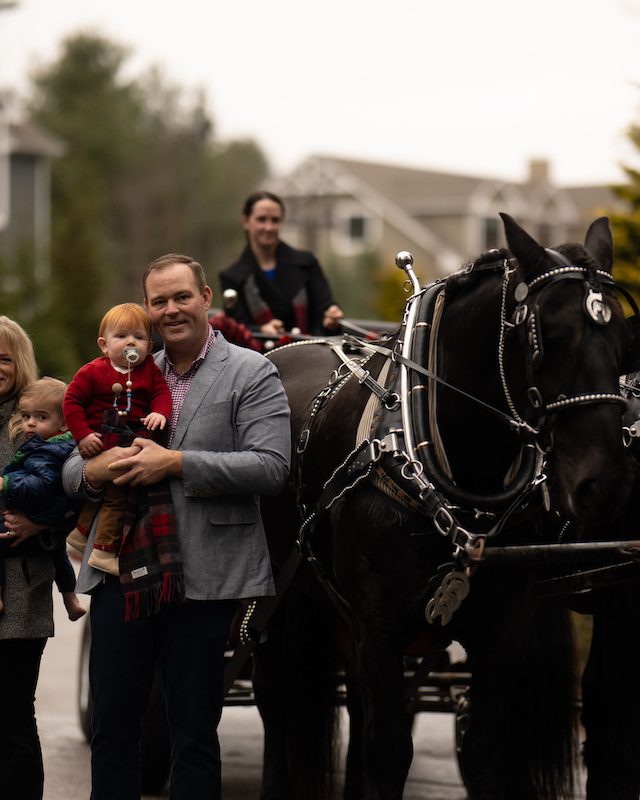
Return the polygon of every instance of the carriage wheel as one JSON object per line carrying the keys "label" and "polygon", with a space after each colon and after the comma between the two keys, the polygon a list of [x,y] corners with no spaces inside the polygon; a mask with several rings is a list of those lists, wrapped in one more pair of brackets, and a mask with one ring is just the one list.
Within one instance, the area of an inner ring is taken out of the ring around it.
{"label": "carriage wheel", "polygon": [[85,618],[81,644],[79,669],[78,692],[77,696],[80,726],[87,743],[91,741],[92,731],[91,719],[92,715],[93,705],[91,694],[89,678],[89,659],[91,639],[91,632],[89,618],[89,613]]}
{"label": "carriage wheel", "polygon": [[[461,778],[466,789],[470,789],[463,766],[462,751],[464,737],[469,725],[470,706],[469,687],[463,687],[461,692],[456,692],[452,691],[452,696],[455,706],[455,737],[456,757]],[[457,687],[451,687],[452,690]]]}

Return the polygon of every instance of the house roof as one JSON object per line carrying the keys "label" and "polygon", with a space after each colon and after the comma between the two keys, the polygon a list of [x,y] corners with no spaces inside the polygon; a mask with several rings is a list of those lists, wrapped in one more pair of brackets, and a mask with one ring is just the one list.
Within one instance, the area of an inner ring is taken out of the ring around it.
{"label": "house roof", "polygon": [[46,156],[51,158],[63,156],[65,149],[64,143],[32,122],[24,123],[9,123],[9,151],[13,154]]}
{"label": "house roof", "polygon": [[590,186],[582,186],[566,187],[565,191],[569,194],[577,208],[581,210],[581,216],[591,218],[598,214],[605,214],[611,210],[622,210],[627,206],[615,195],[610,187],[604,185],[596,186]]}
{"label": "house roof", "polygon": [[[474,252],[482,237],[480,220],[495,217],[498,211],[504,211],[528,224],[538,225],[565,226],[573,235],[599,216],[623,207],[608,186],[585,186],[563,187],[550,180],[548,162],[531,162],[529,178],[521,182],[511,182],[499,178],[474,176],[374,163],[330,156],[311,156],[286,176],[270,180],[268,188],[287,199],[299,198],[303,200],[313,197],[354,198],[375,217],[388,223],[405,237],[433,256],[438,273],[448,274],[467,258],[466,251]],[[449,219],[473,221],[461,231],[449,224]]]}
{"label": "house roof", "polygon": [[423,200],[431,198],[465,198],[472,194],[477,187],[486,181],[486,179],[455,174],[355,161],[337,158],[330,159],[348,170],[358,178],[407,211],[412,212],[416,200]]}

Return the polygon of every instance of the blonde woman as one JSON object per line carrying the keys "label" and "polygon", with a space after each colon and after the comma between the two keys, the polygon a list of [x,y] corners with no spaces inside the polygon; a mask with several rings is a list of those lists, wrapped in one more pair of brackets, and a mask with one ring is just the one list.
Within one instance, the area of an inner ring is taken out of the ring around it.
{"label": "blonde woman", "polygon": [[[0,731],[0,797],[16,800],[41,800],[43,791],[43,767],[34,709],[34,699],[41,657],[47,638],[53,635],[52,587],[54,568],[50,553],[38,549],[26,556],[6,559],[6,583],[4,589],[4,610],[0,617],[0,683],[7,688],[3,698]],[[12,446],[9,435],[9,422],[17,407],[17,398],[23,390],[37,379],[37,369],[32,344],[27,334],[17,323],[5,316],[0,316],[0,463],[4,466],[10,459],[15,449],[25,442],[21,433]],[[33,525],[21,512],[7,515],[5,522],[8,532],[0,535],[4,539],[20,542],[38,533],[42,526]],[[0,512],[5,510],[0,498]]]}

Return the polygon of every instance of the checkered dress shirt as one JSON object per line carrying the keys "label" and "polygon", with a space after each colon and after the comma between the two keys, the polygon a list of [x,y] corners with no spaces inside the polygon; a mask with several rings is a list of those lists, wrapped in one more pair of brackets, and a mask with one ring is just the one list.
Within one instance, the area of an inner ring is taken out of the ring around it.
{"label": "checkered dress shirt", "polygon": [[215,341],[216,336],[212,328],[208,325],[209,329],[208,335],[197,357],[184,374],[179,374],[175,369],[168,353],[165,347],[165,363],[164,376],[170,390],[172,398],[172,411],[169,423],[170,428],[168,446],[170,446],[184,401],[197,371]]}

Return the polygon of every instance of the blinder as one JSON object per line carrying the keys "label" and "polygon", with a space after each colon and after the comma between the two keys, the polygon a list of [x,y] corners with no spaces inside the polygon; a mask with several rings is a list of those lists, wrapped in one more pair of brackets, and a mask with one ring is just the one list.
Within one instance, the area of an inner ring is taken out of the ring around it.
{"label": "blinder", "polygon": [[623,390],[626,395],[627,410],[624,413],[622,421],[623,442],[625,446],[635,462],[636,467],[640,467],[640,387],[638,384],[638,376],[634,376],[634,379],[627,383],[623,383]]}
{"label": "blinder", "polygon": [[616,284],[615,287],[624,297],[632,308],[633,316],[626,318],[631,332],[632,341],[622,360],[620,375],[627,375],[640,370],[640,311],[634,298],[626,289]]}
{"label": "blinder", "polygon": [[623,359],[621,366],[621,374],[628,374],[640,370],[640,314],[636,309],[636,314],[627,319],[632,335],[632,342]]}

